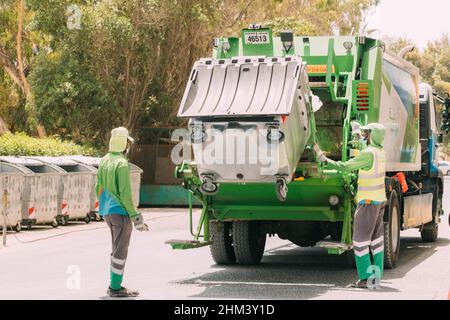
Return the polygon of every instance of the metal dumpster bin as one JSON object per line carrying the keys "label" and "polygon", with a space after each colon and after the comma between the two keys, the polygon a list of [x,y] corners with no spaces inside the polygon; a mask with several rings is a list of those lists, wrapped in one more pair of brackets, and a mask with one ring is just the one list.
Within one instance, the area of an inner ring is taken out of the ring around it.
{"label": "metal dumpster bin", "polygon": [[[33,173],[27,168],[18,165],[2,162],[0,162],[0,196],[1,198],[6,191],[7,195],[7,204],[5,209],[3,206],[3,200],[1,206],[0,227],[4,225],[8,228],[11,228],[18,232],[21,230],[22,224],[22,209],[23,205],[22,198],[25,182],[25,175],[29,175]],[[6,221],[3,221],[4,217]]]}
{"label": "metal dumpster bin", "polygon": [[[142,169],[135,165],[130,163],[130,175],[132,192],[133,200],[135,207],[139,207],[139,200],[140,192],[141,178],[143,173]],[[93,167],[97,169],[100,163],[101,159],[96,157],[78,156],[68,156],[68,158],[73,160]],[[96,205],[95,207],[95,211],[98,212],[98,203],[95,194],[95,201]]]}
{"label": "metal dumpster bin", "polygon": [[62,170],[52,165],[46,164],[40,161],[19,157],[0,157],[1,162],[21,167],[28,171],[24,178],[25,182],[22,197],[22,225],[26,226],[30,230],[34,224],[50,224],[54,227],[58,227],[58,215],[59,201],[58,203],[61,181],[61,176]]}
{"label": "metal dumpster bin", "polygon": [[91,197],[91,193],[95,186],[93,183],[96,172],[95,169],[87,165],[71,160],[66,157],[33,157],[33,158],[48,164],[54,165],[61,169],[65,173],[62,177],[62,191],[61,204],[60,208],[62,217],[59,220],[62,225],[66,225],[69,220],[82,220],[88,223],[91,221],[90,215]]}
{"label": "metal dumpster bin", "polygon": [[276,192],[280,201],[286,201],[287,184],[293,180],[296,168],[306,147],[312,131],[309,119],[311,108],[311,92],[309,87],[306,64],[298,57],[263,58],[259,57],[238,57],[231,59],[202,59],[195,63],[191,78],[188,84],[177,117],[188,118],[194,157],[199,176],[203,182],[200,189],[204,194],[211,195],[217,193],[220,183],[276,183]]}

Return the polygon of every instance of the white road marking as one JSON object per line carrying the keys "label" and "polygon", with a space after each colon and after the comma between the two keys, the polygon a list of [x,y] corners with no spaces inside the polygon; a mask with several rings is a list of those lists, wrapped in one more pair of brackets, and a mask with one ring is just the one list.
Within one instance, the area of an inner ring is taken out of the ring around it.
{"label": "white road marking", "polygon": [[274,286],[303,286],[324,287],[335,287],[335,285],[333,284],[325,284],[303,283],[283,283],[261,282],[231,281],[209,281],[197,280],[196,279],[195,284],[218,284],[239,285],[253,285]]}

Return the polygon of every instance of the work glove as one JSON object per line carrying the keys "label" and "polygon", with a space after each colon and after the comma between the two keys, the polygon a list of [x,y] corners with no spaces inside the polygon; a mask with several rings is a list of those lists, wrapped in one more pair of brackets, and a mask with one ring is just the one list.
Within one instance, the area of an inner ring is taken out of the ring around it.
{"label": "work glove", "polygon": [[133,218],[132,217],[133,224],[136,230],[141,231],[147,231],[149,230],[148,225],[144,223],[144,221],[143,217],[141,213],[137,213],[139,214]]}
{"label": "work glove", "polygon": [[316,145],[315,143],[313,148],[320,162],[327,162],[328,160],[328,159],[325,155],[324,153],[317,144]]}

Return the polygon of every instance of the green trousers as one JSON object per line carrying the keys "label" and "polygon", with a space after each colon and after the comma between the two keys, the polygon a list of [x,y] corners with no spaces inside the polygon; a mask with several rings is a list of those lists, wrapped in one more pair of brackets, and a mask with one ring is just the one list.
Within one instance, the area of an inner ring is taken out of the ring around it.
{"label": "green trousers", "polygon": [[[384,264],[384,224],[383,219],[385,204],[378,205],[372,204],[361,204],[357,206],[354,218],[353,245],[358,275],[360,280],[367,280],[372,277],[375,277],[379,279],[383,276]],[[372,259],[370,254],[370,253],[372,253]]]}

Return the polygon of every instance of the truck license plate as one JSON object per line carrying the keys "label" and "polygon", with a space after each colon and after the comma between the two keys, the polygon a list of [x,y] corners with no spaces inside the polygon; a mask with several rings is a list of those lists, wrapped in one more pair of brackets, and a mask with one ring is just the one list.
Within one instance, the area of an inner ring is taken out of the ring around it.
{"label": "truck license plate", "polygon": [[245,44],[255,45],[262,44],[270,44],[269,33],[268,31],[260,31],[258,32],[249,32],[245,33]]}

